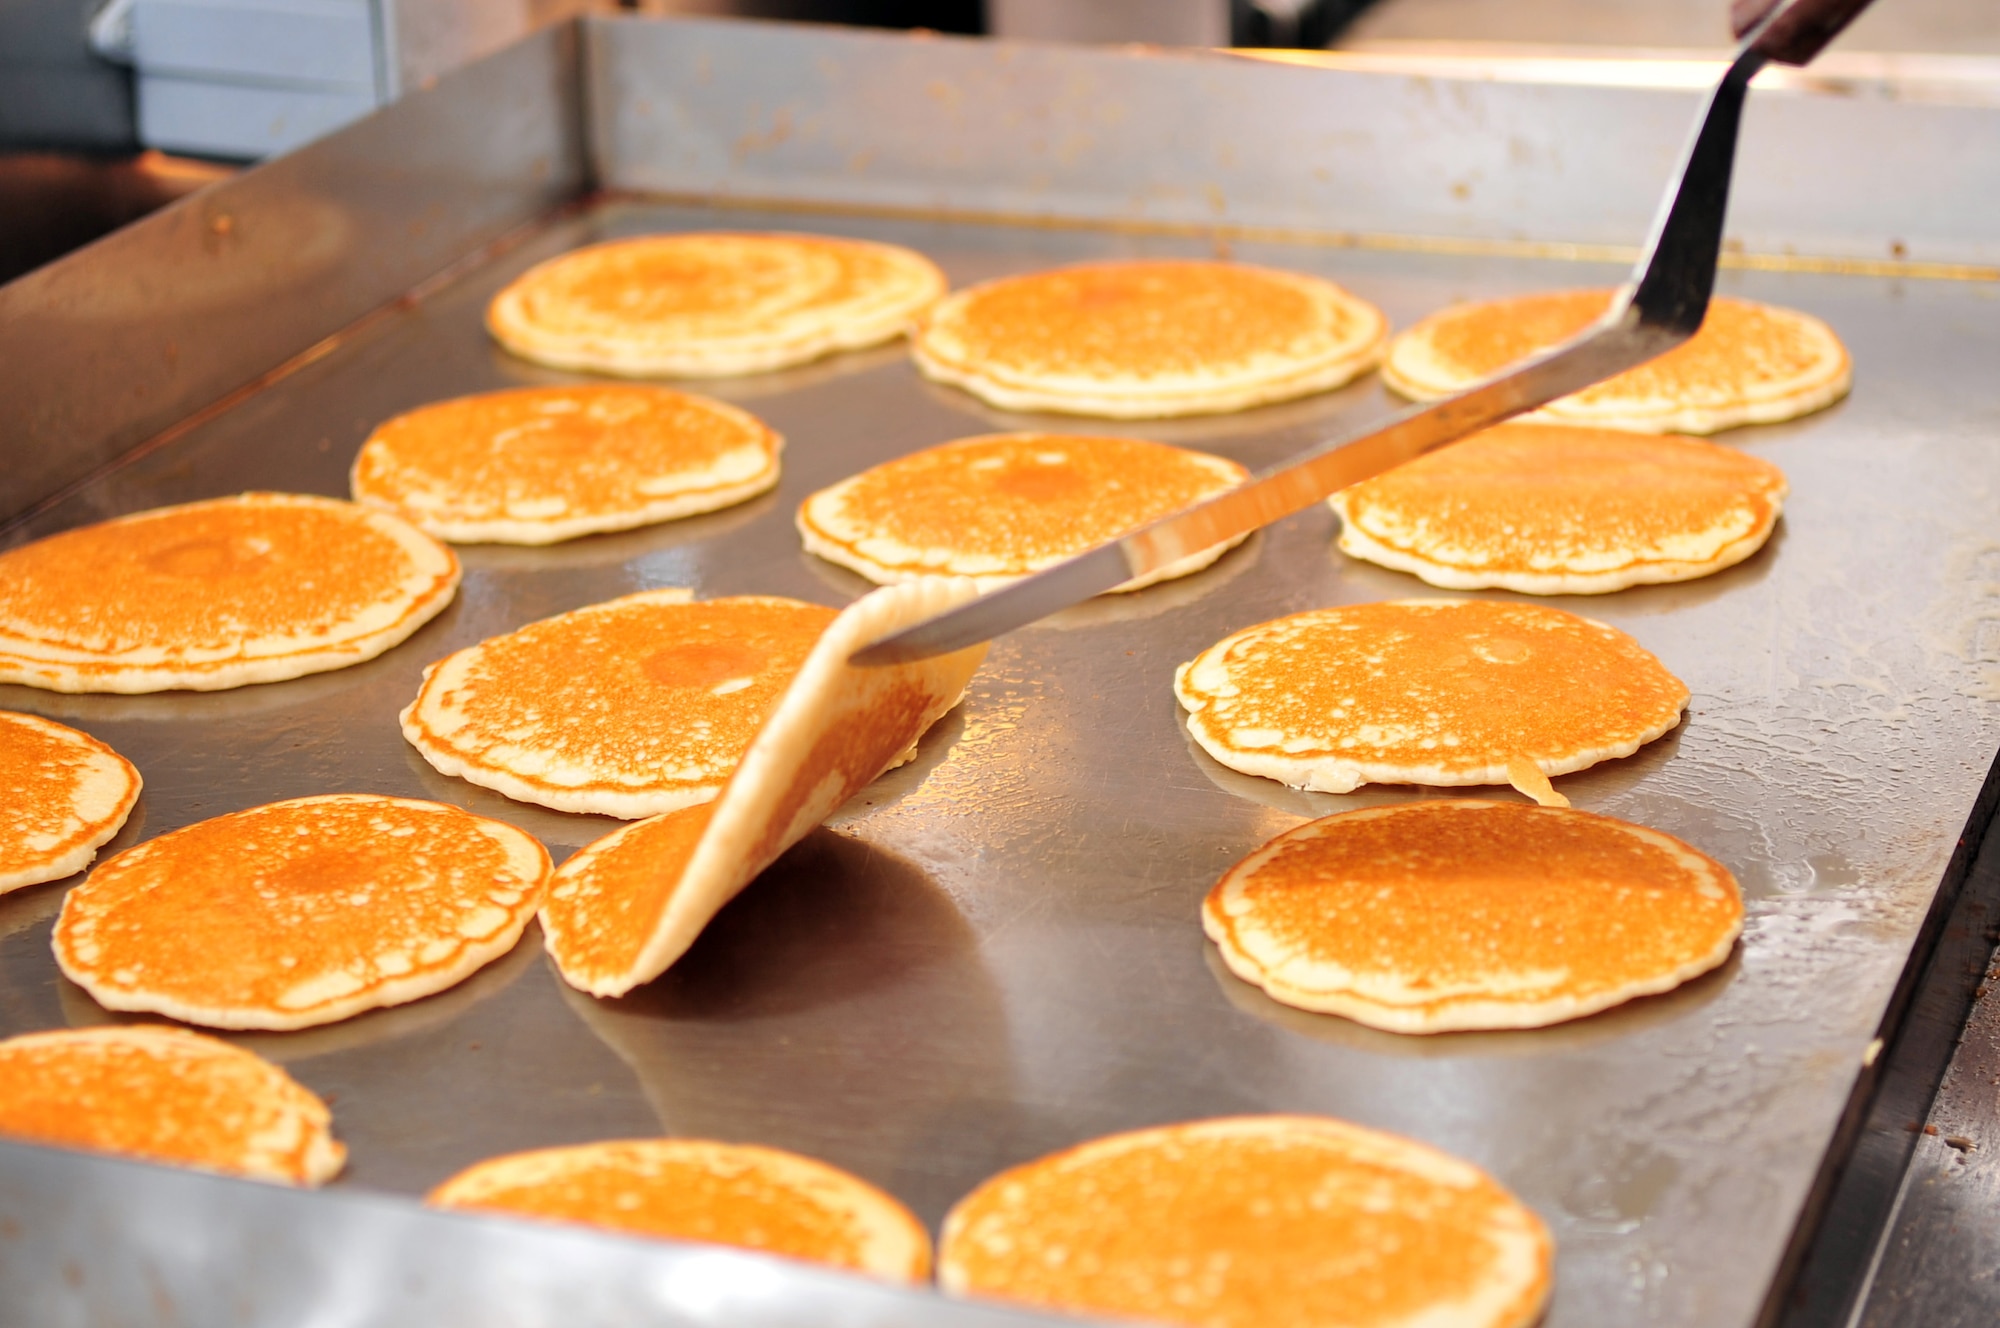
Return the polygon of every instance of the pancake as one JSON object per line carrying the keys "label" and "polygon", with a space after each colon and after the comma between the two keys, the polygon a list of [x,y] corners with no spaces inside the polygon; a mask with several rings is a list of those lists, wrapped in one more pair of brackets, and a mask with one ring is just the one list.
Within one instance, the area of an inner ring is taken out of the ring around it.
{"label": "pancake", "polygon": [[1579,811],[1479,801],[1423,801],[1338,813],[1294,828],[1268,842],[1225,874],[1203,902],[1203,927],[1232,972],[1286,1004],[1401,1033],[1542,1027],[1668,990],[1723,963],[1742,928],[1743,908],[1737,882],[1720,863],[1664,833]]}
{"label": "pancake", "polygon": [[932,578],[873,591],[841,613],[818,640],[714,801],[635,822],[577,851],[553,879],[539,917],[549,952],[566,983],[596,996],[618,996],[657,976],[685,952],[714,915],[763,869],[882,772],[911,758],[921,734],[959,702],[986,649],[985,644],[914,663],[860,669],[846,662],[855,650],[975,596],[978,588],[964,579]]}
{"label": "pancake", "polygon": [[570,812],[640,818],[713,799],[836,610],[779,597],[743,596],[693,603],[687,590],[668,589],[634,594],[546,619],[457,652],[427,669],[418,696],[400,715],[404,735],[434,768],[516,799]]}
{"label": "pancake", "polygon": [[137,801],[141,787],[140,774],[132,764],[92,736],[36,716],[0,710],[0,893],[71,875],[90,863],[99,847],[119,832]]}
{"label": "pancake", "polygon": [[[1824,322],[1798,311],[1716,296],[1697,335],[1663,356],[1521,417],[1528,421],[1583,425],[1645,433],[1712,433],[1745,424],[1780,422],[1819,410],[1846,395],[1851,381],[1851,361],[1841,341]],[[1423,402],[1453,395],[1583,331],[1610,306],[1612,290],[1581,290],[1528,295],[1451,307],[1420,322],[1395,338],[1383,361],[1383,381],[1404,395]]]}
{"label": "pancake", "polygon": [[834,351],[870,346],[893,338],[947,289],[943,275],[926,257],[899,246],[813,235],[694,233],[650,236],[597,244],[539,264],[501,291],[488,308],[488,328],[513,353],[553,367],[632,375],[708,376],[758,372],[807,362]]}
{"label": "pancake", "polygon": [[622,530],[725,508],[775,486],[782,439],[754,416],[720,401],[664,388],[602,384],[512,389],[438,402],[396,417],[376,428],[357,455],[349,482],[356,502],[396,513],[437,538],[460,543],[546,544],[597,533]]}
{"label": "pancake", "polygon": [[216,690],[297,677],[363,662],[399,643],[450,603],[461,573],[453,552],[397,517],[306,494],[250,493],[157,509],[69,531],[0,554],[0,681],[62,692],[144,693],[169,689]]}
{"label": "pancake", "polygon": [[945,1219],[939,1250],[939,1283],[950,1294],[1003,1298],[1086,1315],[1218,1328],[1321,1328],[1525,1328],[1539,1316],[1551,1283],[1552,1241],[1538,1217],[1478,1168],[1413,1141],[1323,1117],[1272,1115],[1215,1119],[1111,1135],[1003,1172],[962,1199]]}
{"label": "pancake", "polygon": [[594,1143],[511,1154],[480,1162],[435,1187],[426,1202],[445,1208],[486,1210],[598,1226],[632,1234],[734,1246],[835,1267],[895,1282],[912,1283],[928,1278],[932,1256],[928,1233],[897,1200],[845,1171],[797,1154],[759,1146],[690,1139],[643,1139]]}
{"label": "pancake", "polygon": [[[887,585],[937,573],[971,578],[985,591],[1045,568],[1242,483],[1249,472],[1234,461],[1166,445],[1122,438],[1013,432],[969,438],[934,446],[873,468],[807,497],[796,520],[807,551]],[[1116,587],[1126,592],[1201,570],[1242,540],[1241,536]]]}
{"label": "pancake", "polygon": [[1174,684],[1192,737],[1212,758],[1234,770],[1324,792],[1345,793],[1369,782],[1450,786],[1511,783],[1550,798],[1545,779],[1629,754],[1675,727],[1689,696],[1686,686],[1629,636],[1601,623],[1540,605],[1480,601],[1406,600],[1307,611],[1238,631],[1179,668]]}
{"label": "pancake", "polygon": [[131,1025],[36,1033],[0,1041],[0,1135],[27,1142],[98,1151],[275,1182],[316,1187],[339,1172],[347,1151],[330,1134],[330,1115],[325,1103],[272,1063],[216,1039],[173,1027]]}
{"label": "pancake", "polygon": [[1333,389],[1375,366],[1388,326],[1379,310],[1322,278],[1242,264],[1179,260],[1096,262],[988,282],[946,297],[920,324],[911,344],[919,369],[933,379],[958,386],[1004,410],[1060,412],[1118,418],[1152,418],[1227,412]]}
{"label": "pancake", "polygon": [[363,794],[334,794],[268,804],[188,826],[114,855],[69,891],[53,931],[53,949],[62,972],[108,1009],[151,1012],[217,1028],[289,1030],[330,1023],[369,1009],[403,1003],[449,988],[513,947],[539,901],[551,864],[538,841],[510,826],[437,803]]}
{"label": "pancake", "polygon": [[1599,594],[1637,585],[1695,579],[1739,563],[1764,545],[1777,521],[1788,484],[1779,468],[1739,451],[1689,438],[1653,437],[1575,427],[1512,424],[1485,431],[1334,495],[1330,502],[1343,519],[1338,547],[1348,555],[1416,575],[1432,585],[1455,589],[1503,588],[1529,594]]}

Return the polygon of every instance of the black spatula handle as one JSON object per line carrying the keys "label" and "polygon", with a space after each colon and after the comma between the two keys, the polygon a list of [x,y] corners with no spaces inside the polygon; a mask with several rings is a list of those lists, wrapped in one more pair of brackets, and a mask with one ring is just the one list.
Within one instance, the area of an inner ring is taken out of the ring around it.
{"label": "black spatula handle", "polygon": [[1868,0],[1762,0],[1733,0],[1730,14],[1733,31],[1740,39],[1760,27],[1753,45],[1772,62],[1802,66],[1810,61],[1869,4]]}

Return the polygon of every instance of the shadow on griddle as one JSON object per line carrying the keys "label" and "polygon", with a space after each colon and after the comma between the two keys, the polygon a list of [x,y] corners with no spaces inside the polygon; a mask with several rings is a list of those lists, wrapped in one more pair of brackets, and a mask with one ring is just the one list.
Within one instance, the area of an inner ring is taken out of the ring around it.
{"label": "shadow on griddle", "polygon": [[[875,346],[835,353],[792,367],[764,372],[712,377],[655,378],[650,382],[739,404],[813,388],[832,381],[907,361],[908,347],[902,335]],[[548,367],[517,356],[494,343],[490,345],[490,361],[495,374],[509,386],[565,386],[580,383],[631,381],[616,375],[600,375]]]}

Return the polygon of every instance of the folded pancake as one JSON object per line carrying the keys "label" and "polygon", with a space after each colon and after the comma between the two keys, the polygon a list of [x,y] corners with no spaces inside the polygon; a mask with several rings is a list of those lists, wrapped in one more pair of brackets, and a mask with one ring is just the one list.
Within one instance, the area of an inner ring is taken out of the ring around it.
{"label": "folded pancake", "polygon": [[617,996],[655,978],[685,952],[714,915],[761,871],[883,771],[910,758],[922,733],[957,704],[986,651],[985,644],[913,663],[861,669],[846,662],[853,651],[977,595],[976,585],[964,579],[932,578],[874,591],[849,607],[821,635],[714,801],[635,822],[575,853],[553,879],[539,918],[549,952],[566,982],[595,996]]}
{"label": "folded pancake", "polygon": [[1643,584],[1689,580],[1735,565],[1763,546],[1775,526],[1788,487],[1777,466],[1733,449],[1692,439],[1563,426],[1508,424],[1482,432],[1336,494],[1329,502],[1343,519],[1339,547],[1345,553],[1454,589],[1502,588],[1529,594],[1599,594]]}
{"label": "folded pancake", "polygon": [[542,845],[521,830],[442,804],[367,794],[335,794],[279,802],[225,815],[160,836],[108,859],[68,893],[53,932],[53,949],[62,972],[108,1009],[151,1012],[216,1028],[289,1030],[330,1023],[370,1009],[404,1003],[449,988],[513,947],[539,903],[551,865]]}
{"label": "folded pancake", "polygon": [[1666,991],[1724,962],[1742,928],[1743,908],[1737,882],[1721,863],[1662,832],[1575,810],[1467,800],[1418,802],[1339,813],[1298,826],[1268,842],[1225,874],[1203,902],[1203,927],[1232,971],[1288,1006],[1339,1015],[1397,1033],[1534,1028],[1588,1015],[1640,996]]}
{"label": "folded pancake", "polygon": [[132,764],[92,736],[36,716],[0,710],[0,893],[71,875],[90,863],[99,847],[119,832],[137,801],[141,787],[140,774]]}
{"label": "folded pancake", "polygon": [[823,236],[788,234],[686,233],[599,243],[541,263],[503,289],[488,308],[488,328],[503,345],[520,356],[555,367],[631,375],[713,376],[764,371],[801,363],[834,351],[870,346],[893,338],[947,289],[943,274],[923,255],[899,246]]}
{"label": "folded pancake", "polygon": [[[929,448],[872,468],[807,497],[796,521],[808,551],[886,585],[938,573],[970,578],[988,590],[1052,565],[1243,483],[1249,472],[1235,461],[1161,444],[1121,438],[1041,433],[1007,433],[963,439]],[[1241,536],[1116,587],[1126,592],[1201,570],[1242,540]]]}
{"label": "folded pancake", "polygon": [[1414,1141],[1324,1117],[1268,1115],[1216,1119],[1145,1129],[1098,1139],[1001,1173],[962,1198],[945,1220],[939,1248],[939,1285],[957,1295],[1001,1298],[1088,1316],[1218,1328],[1322,1328],[1525,1328],[1541,1314],[1551,1283],[1553,1248],[1547,1229],[1534,1213],[1478,1168]]}
{"label": "folded pancake", "polygon": [[330,1114],[324,1102],[279,1068],[252,1053],[207,1036],[168,1026],[129,1025],[35,1033],[0,1041],[0,1134],[20,1141],[96,1151],[287,1184],[317,1186],[338,1174],[347,1152],[330,1134]]}
{"label": "folded pancake", "polygon": [[510,389],[434,403],[388,420],[373,432],[356,457],[349,483],[356,502],[400,515],[435,537],[458,543],[544,544],[651,524],[728,507],[776,485],[782,438],[752,415],[718,400],[668,389],[625,383]]}
{"label": "folded pancake", "polygon": [[439,1207],[500,1212],[548,1220],[587,1224],[632,1234],[732,1246],[822,1264],[895,1282],[916,1283],[929,1277],[932,1251],[928,1233],[900,1202],[842,1169],[794,1153],[747,1144],[665,1138],[600,1142],[517,1153],[485,1160],[455,1175],[431,1191],[426,1201]]}
{"label": "folded pancake", "polygon": [[363,662],[401,642],[450,603],[461,573],[453,552],[398,517],[335,500],[295,494],[248,493],[153,510],[69,531],[0,554],[0,680],[63,692],[143,693],[169,689],[215,690],[286,679]]}
{"label": "folded pancake", "polygon": [[[1583,425],[1646,433],[1712,433],[1745,424],[1780,422],[1819,410],[1846,395],[1851,382],[1851,358],[1834,332],[1821,320],[1793,310],[1720,296],[1711,301],[1704,324],[1692,339],[1664,355],[1522,417],[1526,421]],[[1606,289],[1533,294],[1451,307],[1420,322],[1393,339],[1383,360],[1383,381],[1404,395],[1423,402],[1453,395],[1583,331],[1608,309],[1614,293]]]}
{"label": "folded pancake", "polygon": [[1234,411],[1336,388],[1375,366],[1388,326],[1379,310],[1323,278],[1243,264],[1181,260],[1141,260],[1092,263],[992,281],[960,291],[940,302],[920,323],[911,345],[918,367],[932,379],[959,386],[999,408],[1123,418],[1153,418]]}
{"label": "folded pancake", "polygon": [[706,801],[715,796],[836,610],[781,597],[745,596],[691,603],[689,590],[669,589],[634,594],[549,618],[462,650],[427,668],[418,696],[399,716],[405,737],[435,769],[515,798],[565,811],[638,818]]}
{"label": "folded pancake", "polygon": [[1688,689],[1630,636],[1601,623],[1540,605],[1478,601],[1406,600],[1307,611],[1238,631],[1180,667],[1174,683],[1192,739],[1214,759],[1231,769],[1314,790],[1344,794],[1368,782],[1437,785],[1513,784],[1541,801],[1564,805],[1545,779],[1629,754],[1678,725]]}

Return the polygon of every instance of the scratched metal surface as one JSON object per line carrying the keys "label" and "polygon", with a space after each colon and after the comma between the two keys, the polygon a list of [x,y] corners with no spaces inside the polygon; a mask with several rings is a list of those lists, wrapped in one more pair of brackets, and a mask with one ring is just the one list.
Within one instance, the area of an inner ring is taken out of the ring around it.
{"label": "scratched metal surface", "polygon": [[[1990,532],[2000,464],[1995,290],[1970,283],[1728,272],[1723,289],[1821,314],[1851,345],[1856,393],[1831,412],[1727,439],[1785,467],[1793,492],[1772,545],[1737,569],[1691,584],[1560,603],[1628,629],[1691,685],[1686,724],[1636,756],[1559,781],[1574,803],[1682,835],[1731,866],[1750,900],[1745,940],[1726,968],[1675,993],[1546,1032],[1403,1039],[1276,1006],[1223,972],[1200,933],[1196,904],[1218,874],[1259,842],[1312,814],[1433,793],[1305,794],[1222,770],[1189,748],[1168,687],[1173,666],[1232,629],[1295,609],[1432,592],[1410,578],[1343,559],[1324,509],[1287,519],[1201,575],[1074,611],[998,642],[964,706],[925,739],[919,760],[879,782],[753,885],[670,973],[626,1000],[594,1001],[559,984],[535,937],[454,992],[315,1031],[240,1037],[331,1099],[352,1159],[340,1186],[413,1194],[476,1159],[508,1149],[659,1131],[753,1139],[823,1157],[887,1187],[934,1225],[957,1196],[999,1168],[1107,1131],[1233,1111],[1321,1111],[1414,1136],[1487,1166],[1549,1221],[1561,1248],[1551,1324],[1744,1325],[1756,1315],[2000,734],[2000,544]],[[763,416],[789,438],[780,490],[719,515],[545,549],[465,548],[465,587],[448,612],[384,658],[343,672],[222,694],[73,698],[0,687],[0,704],[81,725],[137,761],[148,786],[112,851],[195,820],[282,797],[356,789],[437,798],[523,825],[561,856],[616,824],[525,807],[432,772],[400,738],[394,719],[428,660],[538,617],[642,588],[687,584],[704,596],[756,591],[844,604],[862,583],[800,551],[790,513],[807,492],[874,462],[973,431],[1049,422],[997,413],[919,378],[897,346],[709,388]],[[535,260],[596,238],[710,225],[802,227],[909,243],[940,260],[955,283],[1101,254],[1202,252],[1174,238],[613,202],[555,221],[529,242],[353,335],[330,354],[38,516],[17,540],[149,506],[258,486],[343,495],[347,464],[371,425],[392,413],[454,393],[563,378],[499,352],[478,323],[490,293]],[[1407,323],[1451,299],[1614,278],[1612,269],[1545,261],[1243,244],[1236,256],[1329,274]],[[0,898],[0,1034],[109,1018],[57,975],[46,946],[63,883]],[[1205,447],[1255,465],[1393,405],[1374,379],[1328,396],[1217,419],[1092,427]]]}

